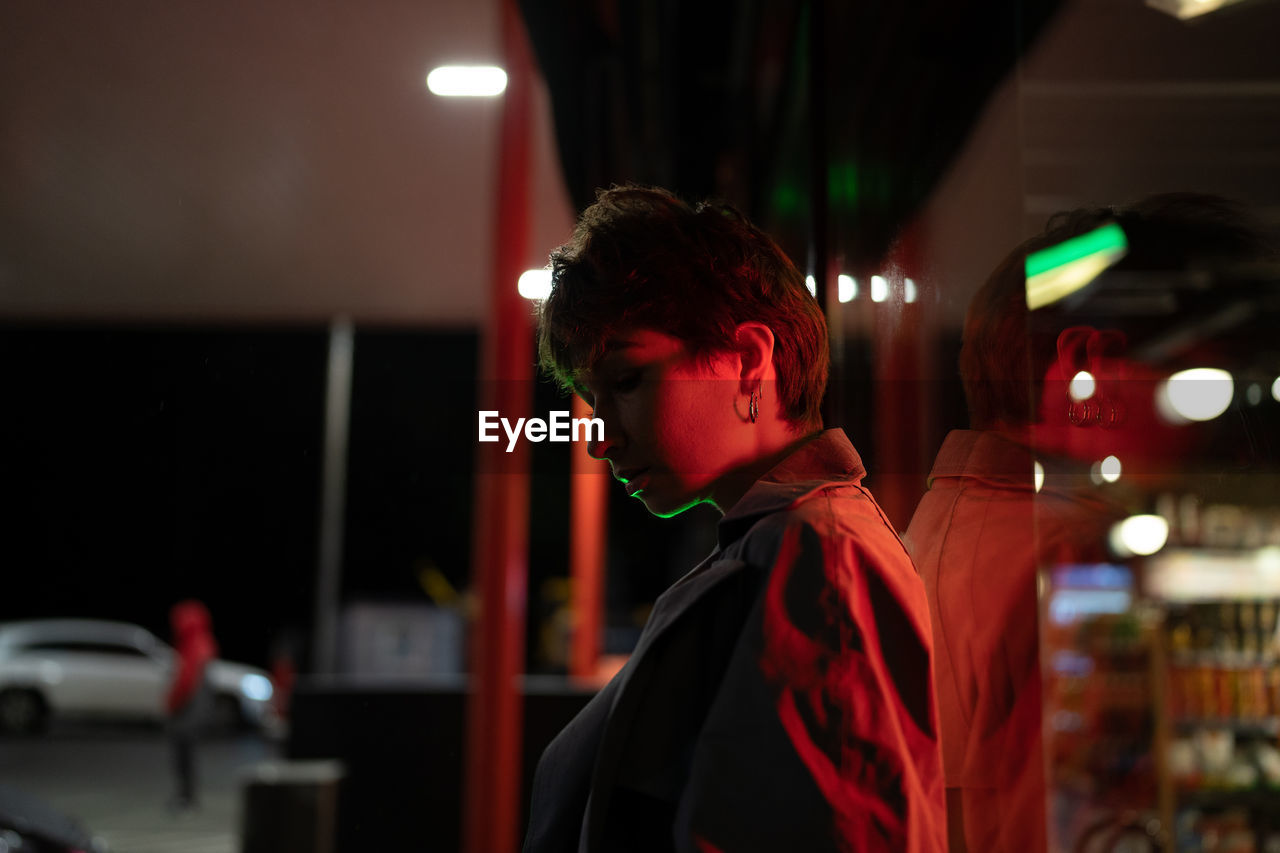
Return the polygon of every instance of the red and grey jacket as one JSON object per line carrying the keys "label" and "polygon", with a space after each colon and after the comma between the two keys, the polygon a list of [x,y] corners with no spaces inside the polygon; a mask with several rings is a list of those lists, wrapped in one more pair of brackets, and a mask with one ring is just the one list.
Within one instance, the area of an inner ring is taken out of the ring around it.
{"label": "red and grey jacket", "polygon": [[211,620],[207,608],[199,601],[187,600],[174,605],[170,613],[171,623],[177,655],[174,677],[167,698],[167,710],[172,714],[180,711],[189,703],[200,687],[207,664],[217,657],[218,651],[211,629]]}

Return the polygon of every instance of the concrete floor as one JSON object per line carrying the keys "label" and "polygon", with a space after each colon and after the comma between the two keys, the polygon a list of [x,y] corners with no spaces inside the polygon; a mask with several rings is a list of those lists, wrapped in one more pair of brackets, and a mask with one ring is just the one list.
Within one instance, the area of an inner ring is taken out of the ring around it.
{"label": "concrete floor", "polygon": [[240,850],[241,781],[250,766],[277,757],[276,745],[257,735],[247,735],[204,741],[198,751],[199,808],[175,814],[168,807],[173,784],[168,742],[159,729],[113,729],[83,726],[59,728],[40,738],[0,738],[0,775],[5,783],[36,796],[80,821],[93,835],[106,841],[112,853],[235,853]]}

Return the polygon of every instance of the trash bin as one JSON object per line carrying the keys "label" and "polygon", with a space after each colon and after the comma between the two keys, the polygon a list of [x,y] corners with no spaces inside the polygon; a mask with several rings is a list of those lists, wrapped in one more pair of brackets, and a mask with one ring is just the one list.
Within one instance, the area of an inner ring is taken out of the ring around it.
{"label": "trash bin", "polygon": [[336,848],[336,821],[339,785],[344,773],[343,764],[332,760],[268,761],[251,766],[245,775],[241,844],[241,853],[332,853]]}

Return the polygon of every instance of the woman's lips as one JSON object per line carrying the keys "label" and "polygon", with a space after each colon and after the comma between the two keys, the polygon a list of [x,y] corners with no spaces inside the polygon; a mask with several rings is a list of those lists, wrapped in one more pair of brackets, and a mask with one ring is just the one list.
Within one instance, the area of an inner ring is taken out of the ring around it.
{"label": "woman's lips", "polygon": [[625,488],[629,495],[633,495],[640,491],[647,483],[647,468],[641,469],[634,469],[618,472],[615,476],[623,483]]}

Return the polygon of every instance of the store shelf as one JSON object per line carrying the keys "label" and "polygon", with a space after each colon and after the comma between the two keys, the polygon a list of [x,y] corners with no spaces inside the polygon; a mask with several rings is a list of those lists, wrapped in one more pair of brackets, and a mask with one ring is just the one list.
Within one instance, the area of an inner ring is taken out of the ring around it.
{"label": "store shelf", "polygon": [[1177,792],[1177,809],[1182,810],[1192,809],[1207,810],[1215,810],[1231,808],[1244,808],[1270,811],[1280,809],[1280,788],[1227,789],[1223,788],[1202,788],[1191,790],[1181,790]]}
{"label": "store shelf", "polygon": [[1274,739],[1280,735],[1280,718],[1271,717],[1263,720],[1253,719],[1229,719],[1219,718],[1197,719],[1181,719],[1173,721],[1174,731],[1181,735],[1188,735],[1201,730],[1229,730],[1238,738],[1261,739]]}

